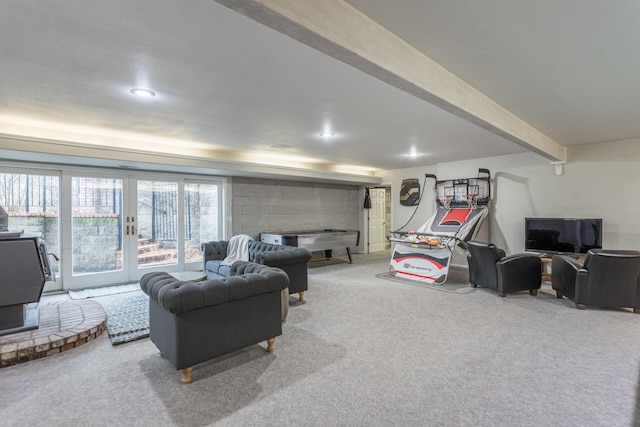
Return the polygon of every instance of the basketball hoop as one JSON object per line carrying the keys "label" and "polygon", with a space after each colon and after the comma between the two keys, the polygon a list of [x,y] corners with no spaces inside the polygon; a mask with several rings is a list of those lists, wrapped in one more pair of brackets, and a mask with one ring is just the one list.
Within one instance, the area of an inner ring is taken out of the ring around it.
{"label": "basketball hoop", "polygon": [[470,209],[474,209],[477,208],[477,194],[467,194],[466,196],[465,194],[465,199]]}
{"label": "basketball hoop", "polygon": [[447,209],[450,209],[451,203],[453,199],[453,196],[447,195],[443,195],[445,196],[439,196],[438,198],[443,207]]}

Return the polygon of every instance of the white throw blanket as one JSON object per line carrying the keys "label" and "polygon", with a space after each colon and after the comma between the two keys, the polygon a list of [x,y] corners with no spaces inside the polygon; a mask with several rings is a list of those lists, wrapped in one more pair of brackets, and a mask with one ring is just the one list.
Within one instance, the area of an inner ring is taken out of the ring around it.
{"label": "white throw blanket", "polygon": [[230,238],[227,250],[227,255],[225,259],[220,264],[230,266],[236,261],[249,261],[249,243],[254,240],[251,236],[245,235],[237,235]]}

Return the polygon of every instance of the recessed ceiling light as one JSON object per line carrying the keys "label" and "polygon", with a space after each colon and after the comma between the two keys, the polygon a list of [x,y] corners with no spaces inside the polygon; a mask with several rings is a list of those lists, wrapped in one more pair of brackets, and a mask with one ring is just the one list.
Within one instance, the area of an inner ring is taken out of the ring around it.
{"label": "recessed ceiling light", "polygon": [[131,93],[137,96],[144,97],[152,97],[156,95],[153,91],[147,89],[137,88],[133,88],[135,89],[131,89]]}
{"label": "recessed ceiling light", "polygon": [[320,136],[323,137],[331,137],[335,136],[335,133],[333,132],[324,132],[320,133]]}
{"label": "recessed ceiling light", "polygon": [[277,145],[273,145],[269,148],[281,150],[292,148],[291,147],[290,145],[280,144],[275,144]]}
{"label": "recessed ceiling light", "polygon": [[413,151],[407,154],[408,157],[416,157],[420,156],[420,153]]}

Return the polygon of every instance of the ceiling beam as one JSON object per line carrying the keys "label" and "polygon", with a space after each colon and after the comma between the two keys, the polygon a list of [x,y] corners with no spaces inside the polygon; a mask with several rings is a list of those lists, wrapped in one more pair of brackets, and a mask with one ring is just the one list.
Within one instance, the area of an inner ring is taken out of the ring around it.
{"label": "ceiling beam", "polygon": [[358,11],[342,0],[305,1],[297,0],[214,0],[246,16],[274,29],[381,80],[479,126],[550,160],[562,162],[566,160],[566,149],[560,145],[396,36]]}

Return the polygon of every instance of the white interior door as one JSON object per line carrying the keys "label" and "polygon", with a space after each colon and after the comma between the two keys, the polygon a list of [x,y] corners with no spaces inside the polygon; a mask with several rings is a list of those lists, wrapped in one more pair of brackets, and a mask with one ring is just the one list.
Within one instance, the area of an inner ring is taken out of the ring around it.
{"label": "white interior door", "polygon": [[385,211],[386,191],[384,188],[370,188],[371,208],[369,211],[369,252],[371,253],[385,250],[385,231],[386,215]]}

